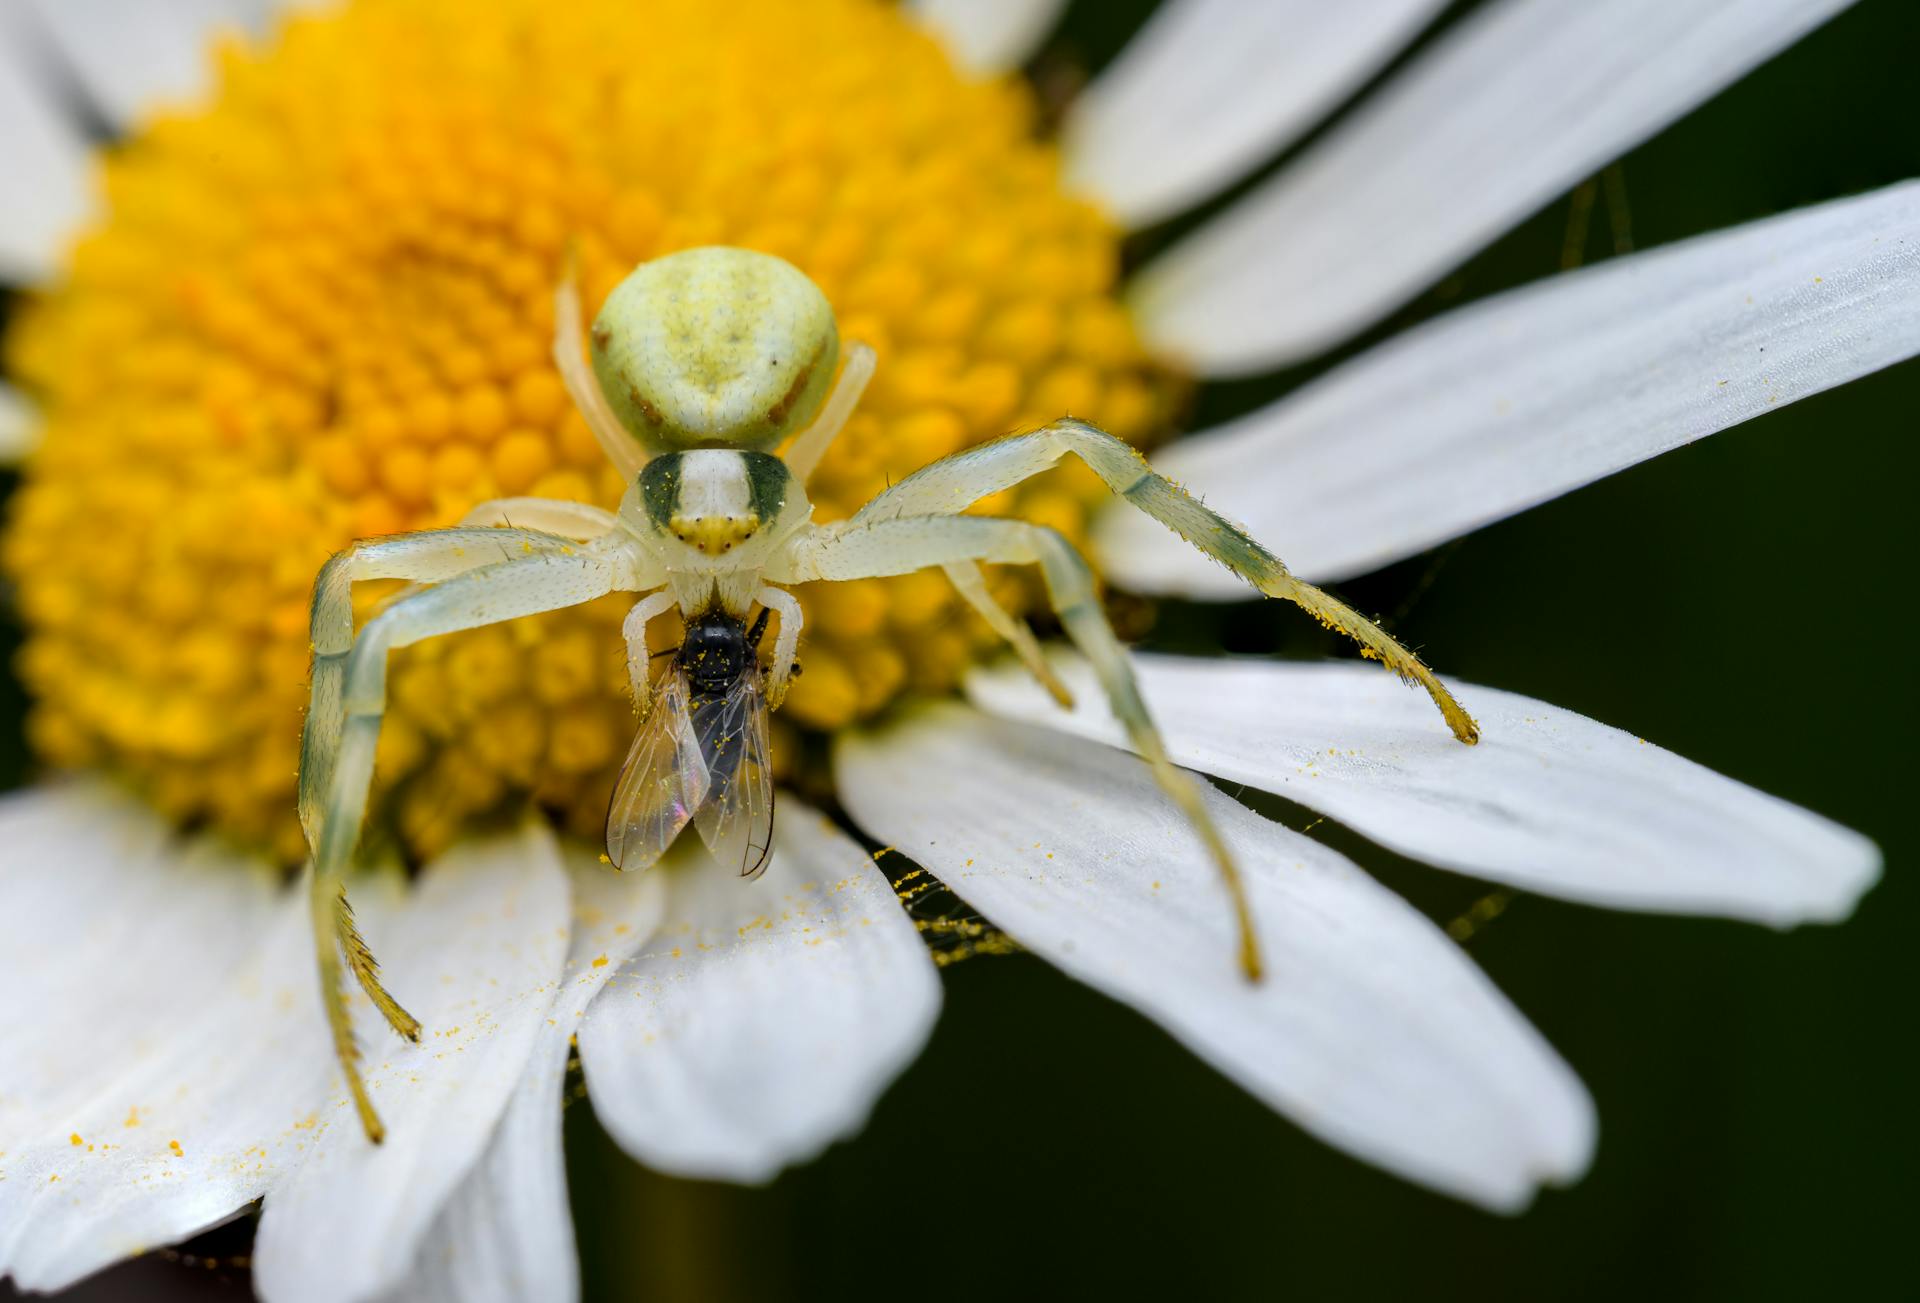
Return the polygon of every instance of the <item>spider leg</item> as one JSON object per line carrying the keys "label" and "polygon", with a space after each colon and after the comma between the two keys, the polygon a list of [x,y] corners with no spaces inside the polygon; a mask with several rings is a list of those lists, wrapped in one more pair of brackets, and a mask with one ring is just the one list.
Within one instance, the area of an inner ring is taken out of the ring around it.
{"label": "spider leg", "polygon": [[336,1057],[368,1139],[377,1145],[384,1140],[384,1126],[373,1105],[359,1070],[360,1048],[354,1038],[349,1009],[346,1003],[342,958],[347,969],[396,1033],[410,1041],[418,1042],[422,1027],[379,982],[379,965],[357,927],[343,877],[338,873],[324,875],[311,864],[308,871],[309,904],[323,1004]]}
{"label": "spider leg", "polygon": [[459,527],[517,527],[584,542],[601,537],[620,527],[617,515],[591,504],[568,500],[533,497],[515,497],[492,500],[475,506],[459,522]]}
{"label": "spider leg", "polygon": [[603,451],[630,485],[648,459],[644,448],[624,427],[607,402],[594,373],[585,359],[577,269],[570,255],[566,275],[554,291],[555,327],[551,354],[566,389]]}
{"label": "spider leg", "polygon": [[396,535],[355,543],[329,559],[318,575],[312,600],[310,634],[313,656],[311,697],[303,734],[298,809],[310,846],[318,844],[316,820],[330,777],[343,723],[340,701],[347,657],[353,645],[352,583],[380,579],[400,579],[423,583],[438,582],[528,552],[555,552],[574,547],[566,539],[522,529],[457,528]]}
{"label": "spider leg", "polygon": [[804,612],[799,600],[785,590],[763,585],[755,594],[755,599],[763,608],[775,611],[779,617],[779,630],[772,655],[772,665],[768,676],[767,695],[769,709],[778,709],[788,692],[799,640],[804,624]]}
{"label": "spider leg", "polygon": [[1316,587],[1290,575],[1283,562],[1238,527],[1154,471],[1136,449],[1092,425],[1071,419],[971,448],[930,464],[869,502],[852,520],[875,521],[914,516],[957,514],[980,499],[1018,483],[1051,466],[1070,453],[1080,458],[1117,494],[1238,575],[1263,594],[1295,603],[1321,622],[1360,643],[1363,655],[1377,660],[1429,694],[1457,739],[1470,745],[1478,740],[1478,726],[1421,660],[1367,618]]}
{"label": "spider leg", "polygon": [[854,342],[848,346],[845,365],[828,398],[809,426],[795,437],[782,458],[797,481],[804,486],[828,448],[847,422],[875,371],[878,362],[874,350],[864,343]]}
{"label": "spider leg", "polygon": [[[408,1039],[418,1039],[421,1027],[380,984],[375,960],[354,926],[343,880],[365,810],[384,704],[389,651],[434,636],[582,603],[614,589],[624,577],[618,554],[527,531],[487,529],[438,531],[359,545],[329,562],[316,585],[313,620],[315,653],[314,686],[302,756],[302,817],[313,852],[310,895],[323,999],[338,1058],[366,1132],[377,1143],[384,1133],[358,1069],[358,1053],[341,987],[341,958],[391,1026]],[[442,582],[402,598],[368,622],[356,640],[351,631],[350,584],[356,578],[377,576]]]}
{"label": "spider leg", "polygon": [[989,591],[977,564],[969,561],[947,563],[942,568],[956,590],[1001,638],[1009,644],[1027,668],[1061,707],[1071,709],[1074,702],[1071,694],[1045,658],[1028,624],[1005,610]]}
{"label": "spider leg", "polygon": [[783,582],[838,581],[896,575],[934,566],[982,562],[1037,565],[1041,570],[1053,610],[1069,636],[1086,657],[1135,750],[1148,763],[1159,786],[1181,809],[1215,862],[1232,901],[1239,938],[1239,959],[1249,979],[1257,980],[1262,972],[1257,936],[1239,870],[1189,776],[1173,765],[1139,690],[1131,666],[1100,605],[1091,567],[1059,532],[1023,521],[964,516],[924,515],[873,521],[852,520],[799,534],[769,568],[767,578]]}
{"label": "spider leg", "polygon": [[[313,596],[310,634],[313,653],[311,697],[303,731],[298,804],[309,847],[318,847],[320,803],[329,788],[343,728],[342,693],[348,655],[353,643],[351,587],[358,580],[395,579],[430,582],[448,579],[493,563],[521,546],[545,549],[561,546],[562,541],[519,531],[452,529],[394,536],[356,543],[330,559],[319,573]],[[377,965],[354,927],[343,878],[310,873],[310,903],[323,997],[333,1039],[368,1135],[378,1138],[382,1131],[352,1061],[357,1053],[342,992],[341,955],[346,954],[355,977],[396,1031],[410,1039],[418,1038],[418,1024],[378,983]]]}
{"label": "spider leg", "polygon": [[623,623],[623,635],[625,642],[632,695],[636,714],[642,718],[648,713],[651,689],[649,668],[652,657],[647,648],[646,630],[649,623],[676,605],[676,599],[670,589],[663,589],[644,597],[630,610]]}

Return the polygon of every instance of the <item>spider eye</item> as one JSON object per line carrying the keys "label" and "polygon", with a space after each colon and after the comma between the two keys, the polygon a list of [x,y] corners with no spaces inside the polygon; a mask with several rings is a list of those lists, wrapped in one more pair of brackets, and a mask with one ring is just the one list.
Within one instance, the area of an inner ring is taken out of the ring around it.
{"label": "spider eye", "polygon": [[607,297],[591,332],[591,358],[602,389],[624,426],[652,451],[713,447],[766,450],[813,419],[830,388],[838,355],[838,335],[832,309],[822,292],[799,270],[778,257],[739,248],[708,247],[681,251],[640,265]]}

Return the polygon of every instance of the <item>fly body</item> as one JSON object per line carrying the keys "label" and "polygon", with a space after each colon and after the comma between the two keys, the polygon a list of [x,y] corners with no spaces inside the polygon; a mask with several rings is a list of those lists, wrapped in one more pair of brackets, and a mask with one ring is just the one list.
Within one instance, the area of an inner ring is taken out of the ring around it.
{"label": "fly body", "polygon": [[609,805],[607,828],[608,857],[617,868],[630,871],[651,867],[691,821],[714,858],[746,878],[760,875],[770,854],[774,805],[769,740],[769,709],[757,650],[770,614],[764,607],[750,627],[716,606],[691,619],[652,707],[635,738]]}

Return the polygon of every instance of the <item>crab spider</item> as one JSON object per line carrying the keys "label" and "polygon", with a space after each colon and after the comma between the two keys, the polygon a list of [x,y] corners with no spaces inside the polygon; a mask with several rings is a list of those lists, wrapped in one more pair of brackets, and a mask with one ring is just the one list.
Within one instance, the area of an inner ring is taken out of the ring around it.
{"label": "crab spider", "polygon": [[[1072,418],[951,455],[900,481],[844,522],[815,525],[804,486],[874,372],[873,351],[855,342],[842,360],[834,316],[823,294],[791,264],[761,253],[718,247],[683,251],[641,265],[607,299],[585,344],[572,277],[557,291],[554,360],[572,398],[629,487],[616,513],[574,502],[515,499],[481,505],[458,527],[361,541],[329,560],[317,579],[312,610],[313,680],[302,753],[298,808],[312,852],[311,903],[324,998],[336,1053],[370,1139],[383,1133],[361,1077],[343,990],[343,962],[397,1033],[417,1040],[421,1027],[380,984],[374,959],[355,929],[343,882],[368,800],[390,651],[424,639],[586,602],[612,592],[644,593],[624,624],[635,707],[649,712],[647,622],[677,607],[689,626],[686,660],[697,621],[733,650],[724,670],[690,669],[673,686],[678,729],[685,730],[687,692],[762,685],[755,647],[771,611],[779,628],[758,722],[785,697],[803,616],[787,585],[889,576],[938,567],[1059,701],[1069,701],[1026,627],[992,598],[978,570],[982,562],[1038,566],[1056,617],[1085,656],[1135,748],[1191,823],[1218,868],[1235,912],[1243,970],[1258,979],[1259,950],[1238,872],[1191,779],[1172,764],[1101,607],[1091,569],[1060,533],[1020,520],[961,515],[970,505],[1075,455],[1114,491],[1269,596],[1290,600],[1429,693],[1460,742],[1476,741],[1476,725],[1419,660],[1366,618],[1290,574],[1276,556],[1151,468],[1134,448]],[[664,753],[688,763],[692,776],[653,775],[638,739],[621,790],[665,790],[678,819],[648,824],[650,863],[708,797],[708,775],[668,728]],[[354,635],[350,585],[378,578],[414,583]],[[743,631],[754,607],[762,611],[749,640]]]}

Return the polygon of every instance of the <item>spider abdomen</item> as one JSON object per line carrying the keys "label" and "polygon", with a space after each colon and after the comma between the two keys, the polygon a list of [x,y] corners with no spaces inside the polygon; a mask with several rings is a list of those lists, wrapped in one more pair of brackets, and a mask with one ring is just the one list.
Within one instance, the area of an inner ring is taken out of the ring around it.
{"label": "spider abdomen", "polygon": [[711,247],[686,250],[641,264],[606,298],[590,334],[592,362],[602,390],[620,423],[650,452],[703,448],[768,449],[813,419],[832,384],[840,350],[833,311],[824,295],[803,273],[778,257],[740,248]]}

